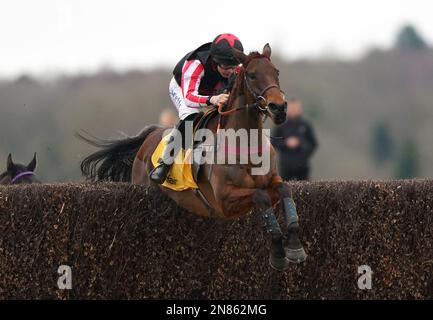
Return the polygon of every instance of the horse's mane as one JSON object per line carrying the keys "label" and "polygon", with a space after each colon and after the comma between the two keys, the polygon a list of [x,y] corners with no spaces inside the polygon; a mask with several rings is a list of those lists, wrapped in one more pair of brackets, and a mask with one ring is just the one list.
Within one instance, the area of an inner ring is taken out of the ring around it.
{"label": "horse's mane", "polygon": [[252,51],[254,52],[250,52],[246,59],[242,64],[245,69],[247,66],[252,60],[260,58],[265,58],[269,60],[270,59],[266,56],[256,51]]}

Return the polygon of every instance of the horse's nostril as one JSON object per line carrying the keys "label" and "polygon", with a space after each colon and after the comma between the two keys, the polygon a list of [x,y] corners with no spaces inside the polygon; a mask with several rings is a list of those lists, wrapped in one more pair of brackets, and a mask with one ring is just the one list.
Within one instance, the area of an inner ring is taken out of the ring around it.
{"label": "horse's nostril", "polygon": [[270,103],[269,104],[269,109],[273,112],[285,112],[287,109],[287,103],[280,104]]}
{"label": "horse's nostril", "polygon": [[269,106],[270,110],[274,112],[278,111],[278,106],[275,104],[274,103],[270,103]]}

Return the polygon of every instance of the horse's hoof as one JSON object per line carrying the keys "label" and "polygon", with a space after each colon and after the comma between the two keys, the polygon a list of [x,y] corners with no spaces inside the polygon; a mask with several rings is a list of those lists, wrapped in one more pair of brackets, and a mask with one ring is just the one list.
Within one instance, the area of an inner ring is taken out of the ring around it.
{"label": "horse's hoof", "polygon": [[304,248],[300,247],[302,248],[294,249],[289,249],[291,248],[286,249],[286,255],[288,260],[293,263],[301,263],[305,261],[307,256],[305,252]]}
{"label": "horse's hoof", "polygon": [[290,261],[285,257],[279,258],[271,256],[270,256],[269,260],[270,266],[274,269],[278,271],[284,271],[288,269],[290,265]]}

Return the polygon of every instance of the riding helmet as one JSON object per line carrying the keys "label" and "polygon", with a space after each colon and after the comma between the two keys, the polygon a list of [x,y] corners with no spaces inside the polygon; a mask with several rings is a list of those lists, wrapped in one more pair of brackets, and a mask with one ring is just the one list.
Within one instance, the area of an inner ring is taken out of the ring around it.
{"label": "riding helmet", "polygon": [[212,43],[210,50],[210,54],[215,62],[225,65],[229,66],[233,66],[239,64],[239,63],[233,55],[232,52],[232,48],[235,48],[243,52],[243,46],[239,39],[235,35],[228,33],[224,33],[226,34],[221,34],[216,37]]}

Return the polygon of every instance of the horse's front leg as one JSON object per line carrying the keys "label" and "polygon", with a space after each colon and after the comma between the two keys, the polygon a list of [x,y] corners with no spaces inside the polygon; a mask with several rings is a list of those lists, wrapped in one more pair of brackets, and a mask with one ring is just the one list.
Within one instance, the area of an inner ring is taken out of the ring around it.
{"label": "horse's front leg", "polygon": [[271,266],[275,269],[282,271],[286,270],[290,263],[286,256],[283,244],[284,237],[279,224],[274,213],[271,198],[265,189],[247,188],[238,187],[231,185],[224,185],[215,194],[217,201],[221,203],[222,209],[226,217],[240,216],[239,208],[254,208],[261,216],[264,222],[264,230],[270,239],[271,244],[271,248],[269,261]]}
{"label": "horse's front leg", "polygon": [[272,204],[271,198],[266,190],[260,189],[256,189],[252,196],[252,200],[255,205],[255,208],[261,213],[264,224],[265,231],[269,237],[271,242],[271,249],[269,261],[271,266],[275,269],[281,271],[286,270],[289,266],[289,261],[286,255],[283,244],[284,237],[279,224],[276,217],[273,209]]}
{"label": "horse's front leg", "polygon": [[299,236],[299,224],[297,212],[295,204],[291,196],[290,188],[287,182],[282,182],[281,179],[276,179],[274,188],[277,192],[280,198],[283,213],[284,223],[285,228],[287,231],[286,235],[287,245],[287,258],[292,262],[296,263],[300,263],[306,260],[306,254],[304,249],[300,241]]}

